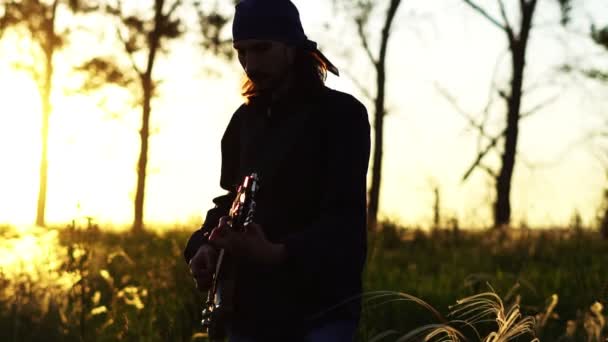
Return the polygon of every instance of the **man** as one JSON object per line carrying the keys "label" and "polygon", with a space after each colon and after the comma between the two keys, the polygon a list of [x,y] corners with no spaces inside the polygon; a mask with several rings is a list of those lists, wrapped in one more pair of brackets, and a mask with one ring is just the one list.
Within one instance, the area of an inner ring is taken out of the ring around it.
{"label": "man", "polygon": [[[327,70],[338,75],[338,71],[305,35],[295,6],[288,0],[242,0],[236,7],[233,29],[234,46],[247,77],[242,92],[247,101],[233,115],[222,139],[222,163],[220,185],[230,193],[214,199],[215,207],[208,212],[202,228],[194,233],[188,242],[184,254],[199,289],[205,291],[209,290],[219,248],[225,248],[237,262],[237,283],[235,293],[235,311],[230,324],[230,341],[353,341],[360,315],[361,276],[366,254],[366,179],[370,148],[369,123],[365,107],[351,96],[326,88],[324,82]],[[245,233],[235,233],[228,229],[228,212],[235,195],[237,185],[253,171],[260,175],[260,189],[256,196],[255,223],[249,225]]]}

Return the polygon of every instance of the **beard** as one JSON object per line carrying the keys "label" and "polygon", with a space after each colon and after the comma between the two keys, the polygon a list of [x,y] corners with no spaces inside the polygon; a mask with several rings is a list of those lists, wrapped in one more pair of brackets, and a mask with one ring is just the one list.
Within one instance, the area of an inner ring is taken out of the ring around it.
{"label": "beard", "polygon": [[282,86],[287,82],[289,74],[289,69],[290,68],[286,67],[279,72],[274,73],[254,72],[246,75],[249,79],[254,85],[257,91],[261,93],[268,94],[273,92]]}

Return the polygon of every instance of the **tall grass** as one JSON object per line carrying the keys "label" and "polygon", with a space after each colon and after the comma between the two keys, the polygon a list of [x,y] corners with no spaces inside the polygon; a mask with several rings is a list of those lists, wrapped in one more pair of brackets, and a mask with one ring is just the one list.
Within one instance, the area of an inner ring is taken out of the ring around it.
{"label": "tall grass", "polygon": [[[535,231],[515,230],[509,234],[438,230],[427,233],[387,224],[387,230],[373,237],[373,250],[368,261],[364,279],[365,291],[363,316],[358,337],[359,341],[508,341],[532,341],[535,336],[542,341],[602,341],[608,336],[604,308],[608,299],[608,261],[607,244],[594,233],[583,231]],[[81,228],[75,226],[43,233],[49,236],[43,243],[56,245],[35,259],[24,257],[21,266],[14,264],[0,268],[0,341],[185,341],[200,340],[200,306],[204,298],[195,288],[181,254],[189,232],[176,230],[159,233],[122,234],[103,231],[90,224]],[[19,238],[13,229],[2,228],[3,242]],[[36,245],[32,250],[40,250],[44,247]]]}
{"label": "tall grass", "polygon": [[[3,288],[0,304],[0,341],[8,341],[190,341],[197,328],[198,302],[201,296],[194,288],[181,255],[181,247],[187,234],[176,232],[164,236],[143,233],[136,235],[101,232],[98,228],[83,229],[69,228],[59,231],[60,250],[63,255],[58,270],[60,277],[50,281],[39,281],[37,274],[31,275],[23,272],[20,276],[2,279]],[[69,284],[62,289],[57,286],[59,280]]]}
{"label": "tall grass", "polygon": [[[537,336],[542,341],[556,341],[568,335],[566,331],[575,331],[572,341],[586,341],[587,331],[584,327],[584,315],[595,302],[606,304],[608,295],[608,242],[602,239],[597,231],[558,229],[537,231],[526,229],[514,229],[509,232],[484,231],[480,232],[445,230],[426,232],[389,225],[380,243],[376,242],[376,251],[368,262],[365,280],[366,291],[386,290],[406,293],[423,299],[442,312],[449,312],[449,308],[460,299],[486,292],[488,282],[492,285],[501,298],[509,299],[514,284],[519,284],[518,295],[521,315],[534,316],[537,322]],[[379,308],[365,308],[363,325],[364,340],[377,333],[399,327],[399,331],[410,331],[434,321],[432,315],[411,304],[395,303]],[[604,324],[602,338],[606,338],[607,332]]]}

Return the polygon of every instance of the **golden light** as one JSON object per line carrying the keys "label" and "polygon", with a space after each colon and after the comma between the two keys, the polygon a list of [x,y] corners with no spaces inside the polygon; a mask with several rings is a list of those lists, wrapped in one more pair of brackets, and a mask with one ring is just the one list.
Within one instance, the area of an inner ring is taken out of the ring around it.
{"label": "golden light", "polygon": [[26,74],[0,66],[0,94],[3,94],[0,101],[0,159],[2,163],[0,170],[0,223],[24,224],[32,222],[35,214],[35,198],[38,185],[38,173],[40,150],[40,102],[35,84]]}
{"label": "golden light", "polygon": [[[129,221],[131,213],[131,200],[129,194],[135,183],[134,163],[138,147],[136,129],[123,122],[118,123],[103,117],[94,100],[83,96],[63,96],[60,86],[66,83],[59,79],[52,98],[53,110],[50,121],[47,187],[46,223],[63,224],[89,216],[104,220]],[[15,226],[31,224],[35,218],[39,181],[39,169],[41,145],[40,127],[42,114],[39,95],[35,83],[27,72],[13,69],[9,66],[0,66],[0,94],[4,94],[0,106],[0,159],[2,163],[0,170],[0,223]]]}
{"label": "golden light", "polygon": [[132,207],[129,192],[134,189],[135,179],[134,163],[138,147],[136,131],[122,121],[113,121],[104,116],[103,112],[97,108],[95,100],[84,96],[57,97],[54,100],[54,111],[51,121],[49,145],[49,185],[47,201],[47,221],[57,223],[67,223],[73,220],[81,220],[85,217],[93,217],[95,221],[104,220],[128,221],[131,217]]}
{"label": "golden light", "polygon": [[3,232],[0,242],[0,274],[7,279],[30,281],[40,284],[52,285],[58,289],[66,289],[71,287],[77,279],[78,275],[60,270],[61,264],[65,259],[66,253],[66,248],[59,245],[58,234],[57,230],[47,230],[42,228],[27,226],[19,226]]}

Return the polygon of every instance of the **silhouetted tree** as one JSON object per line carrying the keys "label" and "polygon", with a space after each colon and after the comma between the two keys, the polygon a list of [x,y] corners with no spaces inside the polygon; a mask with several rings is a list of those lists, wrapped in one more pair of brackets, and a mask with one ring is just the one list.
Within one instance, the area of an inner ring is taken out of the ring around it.
{"label": "silhouetted tree", "polygon": [[[600,216],[599,223],[600,231],[604,239],[608,239],[608,189],[604,189],[603,204],[600,210]],[[608,25],[601,29],[597,29],[592,25],[591,35],[593,40],[608,51]],[[588,72],[588,76],[592,77],[608,84],[608,71],[606,71],[595,69],[593,69]],[[608,118],[605,118],[605,125],[602,131],[599,133],[602,138],[608,139]],[[603,151],[604,153],[605,160],[608,160],[608,149],[607,151]],[[608,163],[606,167],[608,170]]]}
{"label": "silhouetted tree", "polygon": [[[582,74],[585,77],[608,85],[608,70],[603,70],[596,67],[589,68],[579,64],[566,64],[562,66],[561,72]],[[608,188],[604,188],[597,217],[599,229],[603,238],[608,239]],[[591,24],[589,36],[594,43],[608,52],[608,27],[598,28],[595,24]],[[608,137],[608,116],[605,116],[603,126],[597,128],[587,136],[591,139],[597,139],[605,142]],[[598,150],[597,158],[604,168],[608,179],[608,149],[605,145]],[[560,2],[565,2],[569,5],[561,8],[563,15],[567,17],[572,8],[569,0],[560,0]],[[569,20],[562,21],[562,25],[567,27]],[[605,55],[608,59],[608,53]]]}
{"label": "silhouetted tree", "polygon": [[105,13],[117,21],[116,34],[122,46],[122,55],[127,56],[130,62],[129,67],[124,67],[111,57],[96,57],[83,64],[79,69],[87,72],[89,76],[85,85],[86,90],[91,91],[109,84],[113,84],[130,90],[135,96],[136,102],[141,108],[140,150],[137,165],[137,182],[134,203],[133,231],[139,231],[144,229],[144,200],[149,148],[150,126],[150,120],[152,112],[152,100],[157,94],[157,88],[159,81],[152,76],[159,53],[167,53],[167,42],[181,36],[184,31],[181,21],[176,15],[176,11],[182,4],[182,0],[156,0],[149,3],[151,8],[136,7],[127,12],[124,2],[120,0],[104,6]]}
{"label": "silhouetted tree", "polygon": [[[505,227],[510,223],[511,215],[511,204],[510,197],[513,171],[515,166],[519,133],[519,126],[522,119],[536,112],[546,103],[526,112],[522,111],[522,99],[524,95],[524,80],[529,39],[534,26],[533,21],[536,12],[538,0],[518,0],[517,5],[517,22],[511,21],[503,0],[497,0],[500,17],[495,16],[473,1],[469,0],[462,0],[470,7],[476,11],[506,36],[511,62],[511,79],[507,90],[498,89],[497,94],[505,101],[506,109],[505,128],[496,136],[492,136],[485,132],[483,124],[476,123],[471,118],[471,124],[489,141],[485,147],[481,148],[473,163],[466,171],[462,181],[466,181],[475,169],[485,170],[495,181],[496,198],[493,205],[494,227]],[[502,144],[500,151],[500,165],[499,170],[495,170],[483,163],[484,158],[492,151],[496,149],[498,144]],[[566,23],[570,20],[571,0],[556,0],[562,12],[561,22]]]}
{"label": "silhouetted tree", "polygon": [[96,8],[88,2],[83,0],[56,0],[52,1],[36,0],[0,0],[0,35],[5,31],[11,29],[24,38],[32,40],[32,47],[29,52],[32,56],[33,64],[18,63],[18,68],[27,71],[36,83],[40,97],[42,112],[41,137],[41,150],[39,172],[39,186],[36,217],[36,225],[45,227],[45,214],[47,191],[49,123],[52,111],[51,98],[53,92],[54,74],[54,59],[58,51],[62,50],[68,43],[71,30],[67,28],[59,29],[57,23],[57,14],[64,9],[74,13],[91,11]]}
{"label": "silhouetted tree", "polygon": [[[598,214],[598,223],[600,232],[605,239],[608,239],[608,188],[606,188],[603,193],[602,202]],[[590,35],[592,39],[595,43],[603,48],[608,52],[608,26],[599,29],[594,25],[592,25]],[[597,68],[581,69],[584,75],[589,78],[608,84],[608,70],[602,70]],[[604,117],[604,126],[598,129],[598,133],[592,134],[600,139],[608,140],[608,117]],[[608,149],[603,149],[598,153],[602,154],[598,157],[603,164],[606,170],[606,174],[608,175]]]}
{"label": "silhouetted tree", "polygon": [[[599,225],[600,231],[604,239],[608,239],[608,187],[604,192],[599,214]],[[608,51],[608,25],[601,29],[597,29],[594,25],[591,29],[591,36],[594,41]],[[606,83],[608,85],[608,71],[595,68],[586,72],[587,76]],[[608,117],[606,117],[604,126],[599,133],[600,138],[608,139]],[[606,169],[608,175],[608,150],[602,151]]]}
{"label": "silhouetted tree", "polygon": [[[144,199],[149,148],[148,143],[150,135],[150,121],[152,110],[152,101],[158,94],[159,80],[152,76],[159,54],[168,54],[168,42],[180,38],[186,31],[181,19],[177,16],[176,12],[187,5],[193,6],[188,8],[196,11],[202,36],[201,47],[223,57],[233,58],[231,40],[221,38],[222,29],[229,21],[226,16],[220,13],[216,6],[214,10],[205,10],[198,0],[190,4],[179,0],[155,0],[151,9],[137,7],[128,13],[122,1],[104,5],[105,13],[119,22],[116,32],[123,50],[114,56],[95,57],[78,68],[88,74],[83,89],[90,92],[112,84],[133,93],[141,110],[142,119],[140,137],[141,146],[137,166],[137,182],[134,207],[133,231],[144,230]],[[129,67],[123,67],[116,59],[127,56]]]}
{"label": "silhouetted tree", "polygon": [[[386,104],[386,87],[387,71],[386,63],[388,52],[389,42],[395,17],[402,2],[401,0],[388,0],[381,30],[379,43],[376,50],[371,47],[369,30],[372,13],[386,3],[370,0],[345,1],[333,0],[345,10],[352,14],[356,27],[359,40],[367,58],[374,68],[376,79],[375,94],[370,96],[374,103],[373,121],[374,133],[374,146],[372,156],[371,184],[368,193],[368,230],[376,231],[377,220],[380,203],[379,199],[380,195],[383,154],[384,128],[384,119],[387,113]],[[367,94],[373,93],[366,88],[361,89]]]}

